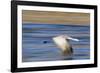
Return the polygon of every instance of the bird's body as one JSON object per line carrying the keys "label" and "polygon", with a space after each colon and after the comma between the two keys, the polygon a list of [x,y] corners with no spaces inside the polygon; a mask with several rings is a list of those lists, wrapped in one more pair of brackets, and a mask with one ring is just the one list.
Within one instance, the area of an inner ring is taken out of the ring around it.
{"label": "bird's body", "polygon": [[[58,47],[59,48],[60,48],[62,55],[64,55],[69,56],[73,54],[73,50],[71,44],[69,43],[69,39],[73,39],[72,38],[64,35],[59,35],[61,36],[53,37],[54,44],[55,43]],[[76,40],[77,42],[77,39],[74,39],[74,42]]]}

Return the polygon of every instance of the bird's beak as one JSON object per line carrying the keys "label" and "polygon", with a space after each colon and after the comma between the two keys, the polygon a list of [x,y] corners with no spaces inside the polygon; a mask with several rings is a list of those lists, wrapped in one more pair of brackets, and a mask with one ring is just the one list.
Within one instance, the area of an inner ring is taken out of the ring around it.
{"label": "bird's beak", "polygon": [[68,38],[69,40],[78,41],[80,40],[75,38],[69,37]]}

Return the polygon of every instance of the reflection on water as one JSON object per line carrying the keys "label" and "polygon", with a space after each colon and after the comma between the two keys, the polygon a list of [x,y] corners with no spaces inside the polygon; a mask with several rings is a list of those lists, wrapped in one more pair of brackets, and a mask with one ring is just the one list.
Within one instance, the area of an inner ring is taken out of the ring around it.
{"label": "reflection on water", "polygon": [[[71,25],[62,25],[58,24],[60,25],[55,24],[57,25],[51,24],[23,24],[22,29],[23,33],[22,34],[22,61],[25,62],[43,61],[47,61],[64,60],[78,60],[76,59],[80,60],[89,59],[90,57],[90,35],[89,37],[90,33],[90,27],[88,26]],[[65,34],[72,37],[76,38],[80,40],[79,42],[71,41],[70,42],[72,45],[74,53],[73,54],[71,57],[63,56],[61,54],[60,49],[58,49],[58,48],[53,42],[52,37],[59,35],[63,35],[61,34]]]}

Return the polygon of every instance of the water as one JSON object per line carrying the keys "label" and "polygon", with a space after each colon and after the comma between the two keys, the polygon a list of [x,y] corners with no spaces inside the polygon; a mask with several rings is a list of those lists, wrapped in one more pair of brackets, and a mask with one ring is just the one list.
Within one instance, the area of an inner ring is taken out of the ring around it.
{"label": "water", "polygon": [[[47,61],[64,60],[82,60],[89,59],[90,57],[90,27],[88,26],[72,25],[66,25],[58,24],[60,25],[54,24],[23,24],[22,29],[22,33],[23,31],[22,36],[22,61],[24,62],[28,62],[43,61]],[[71,41],[70,42],[72,45],[74,53],[73,54],[71,57],[64,56],[61,54],[61,50],[55,45],[52,39],[52,37],[59,35],[63,35],[61,34],[65,34],[74,38],[76,38],[80,40],[79,42]]]}

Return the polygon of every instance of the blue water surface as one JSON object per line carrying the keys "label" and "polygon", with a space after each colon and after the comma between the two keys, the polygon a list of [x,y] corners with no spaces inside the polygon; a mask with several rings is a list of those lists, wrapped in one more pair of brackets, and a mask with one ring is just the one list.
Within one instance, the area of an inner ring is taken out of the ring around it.
{"label": "blue water surface", "polygon": [[[58,24],[38,24],[26,23],[24,24],[23,22],[22,29],[22,61],[25,62],[30,62],[43,61],[47,61],[64,60],[81,60],[90,59],[90,27],[88,26],[82,26],[81,24],[79,25],[70,25],[66,24],[68,25]],[[80,40],[79,42],[71,41],[69,42],[72,44],[73,50],[74,51],[72,56],[69,59],[67,56],[63,56],[61,53],[61,51],[54,43],[52,39],[54,36],[63,35],[61,34],[65,34],[71,37],[76,38]]]}

